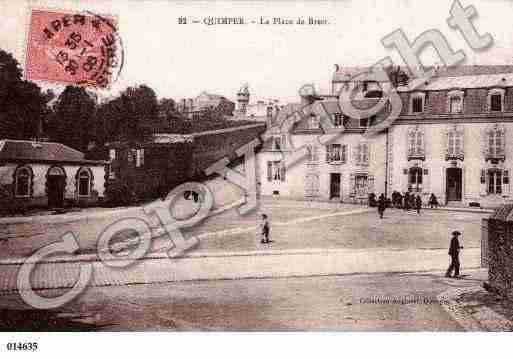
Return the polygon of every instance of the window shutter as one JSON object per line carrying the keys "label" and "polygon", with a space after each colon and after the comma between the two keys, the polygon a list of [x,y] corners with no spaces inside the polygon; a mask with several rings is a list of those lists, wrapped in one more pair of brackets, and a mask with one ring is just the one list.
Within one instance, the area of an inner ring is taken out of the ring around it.
{"label": "window shutter", "polygon": [[350,193],[353,194],[355,193],[355,176],[356,175],[352,174],[351,173],[349,182],[350,188]]}
{"label": "window shutter", "polygon": [[268,161],[267,164],[267,178],[270,183],[272,180],[272,162]]}
{"label": "window shutter", "polygon": [[284,182],[285,182],[286,178],[285,179],[285,174],[286,170],[285,165],[282,161],[280,167],[281,174],[280,172],[281,181]]}
{"label": "window shutter", "polygon": [[503,194],[505,195],[509,195],[510,193],[509,173],[509,171],[508,170],[504,170],[503,173]]}
{"label": "window shutter", "polygon": [[342,162],[344,162],[345,163],[347,159],[347,145],[342,145],[342,153],[341,158]]}
{"label": "window shutter", "polygon": [[356,162],[359,163],[361,162],[361,157],[362,147],[360,143],[357,147],[356,156]]}
{"label": "window shutter", "polygon": [[318,147],[316,146],[312,146],[313,160],[316,164],[319,160],[319,154]]}
{"label": "window shutter", "polygon": [[326,162],[329,163],[330,161],[330,145],[326,145]]}
{"label": "window shutter", "polygon": [[483,168],[483,170],[481,170],[480,182],[481,184],[485,184],[486,182],[486,172]]}
{"label": "window shutter", "polygon": [[370,193],[374,192],[374,176],[370,175],[369,177],[368,175],[368,193]]}

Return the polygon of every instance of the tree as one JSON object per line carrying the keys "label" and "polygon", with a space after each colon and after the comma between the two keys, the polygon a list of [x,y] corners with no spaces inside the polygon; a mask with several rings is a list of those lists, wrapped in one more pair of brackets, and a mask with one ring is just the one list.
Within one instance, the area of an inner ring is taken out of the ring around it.
{"label": "tree", "polygon": [[170,117],[177,116],[178,112],[176,108],[176,103],[173,99],[169,98],[164,98],[159,101],[158,108],[159,116]]}
{"label": "tree", "polygon": [[40,135],[41,124],[45,123],[48,116],[49,110],[47,104],[53,97],[53,93],[48,91],[44,94],[39,86],[29,81],[22,80],[22,74],[20,66],[17,60],[10,54],[0,49],[0,109],[0,138],[23,139],[32,139]]}
{"label": "tree", "polygon": [[96,137],[95,131],[96,101],[83,87],[78,87],[70,85],[61,93],[54,107],[54,112],[51,124],[51,131],[50,135],[52,140],[62,143],[81,151],[86,151],[88,143]]}
{"label": "tree", "polygon": [[128,87],[121,95],[121,104],[124,117],[120,119],[121,121],[120,128],[122,137],[123,137],[129,140],[140,140],[148,136],[151,131],[151,127],[158,119],[158,102],[154,91],[149,87],[145,85],[142,85],[138,87]]}

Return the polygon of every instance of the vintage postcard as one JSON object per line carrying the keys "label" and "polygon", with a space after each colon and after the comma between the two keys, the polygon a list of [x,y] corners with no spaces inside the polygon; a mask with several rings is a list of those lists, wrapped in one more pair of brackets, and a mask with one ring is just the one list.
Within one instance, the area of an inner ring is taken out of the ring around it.
{"label": "vintage postcard", "polygon": [[[46,332],[127,332],[128,356],[140,332],[275,332],[259,338],[272,340],[281,332],[513,332],[513,124],[513,35],[508,26],[513,2],[504,0],[390,1],[147,1],[0,1],[0,332],[0,353],[44,352]],[[314,335],[308,334],[295,342],[308,342]],[[100,347],[92,345],[79,350],[85,353]],[[31,332],[24,336],[8,336],[14,332]]]}

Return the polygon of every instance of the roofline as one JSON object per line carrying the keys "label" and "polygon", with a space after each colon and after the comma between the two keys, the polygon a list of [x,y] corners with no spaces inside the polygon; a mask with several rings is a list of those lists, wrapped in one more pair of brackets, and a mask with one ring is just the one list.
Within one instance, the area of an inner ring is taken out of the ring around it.
{"label": "roofline", "polygon": [[102,165],[102,166],[110,164],[110,161],[96,160],[51,160],[35,159],[13,158],[0,158],[0,163],[25,163],[23,164],[32,163],[37,163],[60,164],[69,164],[98,165]]}

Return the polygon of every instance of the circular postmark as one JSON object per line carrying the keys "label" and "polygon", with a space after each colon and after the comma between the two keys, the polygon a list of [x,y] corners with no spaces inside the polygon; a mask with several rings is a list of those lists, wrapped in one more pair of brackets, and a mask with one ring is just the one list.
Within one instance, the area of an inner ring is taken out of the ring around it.
{"label": "circular postmark", "polygon": [[28,79],[102,88],[105,88],[117,80],[123,67],[124,59],[123,43],[117,29],[117,21],[113,16],[100,15],[89,12],[77,13],[62,12],[46,10],[32,10],[31,15],[29,34],[27,40],[26,75]]}

